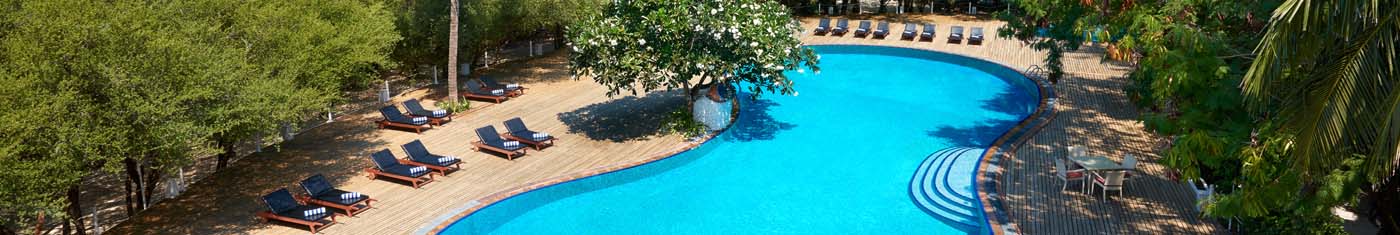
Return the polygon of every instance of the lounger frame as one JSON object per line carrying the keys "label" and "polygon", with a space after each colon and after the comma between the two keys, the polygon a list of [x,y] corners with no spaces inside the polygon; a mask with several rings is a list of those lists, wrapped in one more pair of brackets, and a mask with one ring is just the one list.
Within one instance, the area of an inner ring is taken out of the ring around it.
{"label": "lounger frame", "polygon": [[[318,221],[309,221],[298,218],[288,217],[279,215],[269,210],[264,210],[256,213],[255,216],[266,222],[270,222],[274,220],[292,223],[308,227],[312,234],[316,234],[320,229],[338,223],[336,219],[336,213],[331,213],[329,216],[331,223],[322,223]],[[260,204],[264,203],[260,197],[257,202]],[[305,204],[305,202],[298,200],[300,203]],[[267,193],[263,193],[265,196]]]}
{"label": "lounger frame", "polygon": [[[383,119],[375,121],[378,125],[378,129],[384,129],[387,127],[394,127],[412,129],[418,134],[421,134],[424,129],[427,129],[431,127],[426,127],[422,126],[396,122],[390,121],[387,119]],[[430,125],[436,122],[430,119]]]}
{"label": "lounger frame", "polygon": [[[379,176],[383,176],[391,178],[410,182],[415,189],[420,188],[421,185],[429,183],[434,181],[435,179],[433,175],[437,172],[430,172],[424,175],[429,177],[426,179],[419,177],[412,177],[400,175],[382,171],[374,166],[366,168],[366,172],[368,173],[367,177],[372,180],[376,180]],[[401,162],[404,161],[401,159],[397,159]]]}
{"label": "lounger frame", "polygon": [[[369,209],[374,208],[371,203],[378,200],[367,197],[354,203],[347,205],[317,199],[310,195],[298,195],[297,198],[305,203],[337,209],[345,211],[345,213],[335,212],[335,213],[353,217],[360,212]],[[361,203],[365,207],[358,207]]]}
{"label": "lounger frame", "polygon": [[533,147],[538,151],[545,147],[553,146],[554,142],[557,138],[554,136],[548,136],[548,139],[539,141],[536,141],[532,138],[519,137],[515,136],[512,133],[506,132],[499,134],[504,138],[519,142],[524,143]]}
{"label": "lounger frame", "polygon": [[473,150],[478,151],[489,151],[499,153],[505,155],[509,160],[513,160],[517,156],[526,154],[528,148],[522,148],[517,151],[512,151],[495,147],[487,144],[479,140],[472,142]]}

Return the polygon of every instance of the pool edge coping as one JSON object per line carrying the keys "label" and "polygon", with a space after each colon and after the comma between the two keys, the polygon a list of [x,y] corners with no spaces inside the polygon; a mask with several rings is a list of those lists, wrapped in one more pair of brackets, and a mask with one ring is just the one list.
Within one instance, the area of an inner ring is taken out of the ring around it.
{"label": "pool edge coping", "polygon": [[434,227],[421,227],[413,234],[439,234],[445,229],[460,220],[484,208],[515,196],[536,190],[564,183],[617,171],[625,170],[672,157],[700,146],[708,142],[729,129],[735,122],[740,114],[740,99],[737,95],[729,100],[732,101],[730,122],[723,128],[709,133],[697,139],[685,141],[685,144],[676,147],[668,151],[661,153],[636,161],[620,163],[598,167],[568,174],[562,176],[544,179],[506,190],[496,192],[485,197],[473,200],[466,205],[453,209],[452,216],[440,216],[436,219],[426,224]]}

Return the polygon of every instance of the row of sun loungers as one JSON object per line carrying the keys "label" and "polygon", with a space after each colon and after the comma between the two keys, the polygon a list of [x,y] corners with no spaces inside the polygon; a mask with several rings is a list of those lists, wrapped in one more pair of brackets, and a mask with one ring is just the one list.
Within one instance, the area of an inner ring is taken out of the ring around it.
{"label": "row of sun loungers", "polygon": [[[918,34],[917,40],[923,40],[932,41],[936,34],[936,25],[931,23],[922,24],[924,32],[920,33],[916,30],[919,24],[909,23],[905,23],[905,29],[901,36],[901,40],[915,40]],[[813,32],[818,35],[830,35],[841,36],[849,31],[849,19],[838,19],[836,25],[832,27],[830,18],[821,18],[818,25]],[[883,21],[879,21],[875,29],[871,30],[871,21],[861,21],[858,28],[853,31],[855,37],[864,37],[870,34],[876,38],[884,38],[889,35],[889,22]],[[983,27],[972,27],[970,35],[965,37],[970,45],[980,45],[985,38]],[[963,26],[952,26],[948,38],[948,43],[961,43],[965,38]]]}
{"label": "row of sun loungers", "polygon": [[[354,216],[364,210],[372,208],[371,202],[378,201],[366,195],[334,188],[324,176],[317,174],[299,182],[307,194],[295,196],[287,189],[282,188],[264,195],[261,202],[269,209],[255,214],[265,221],[275,220],[305,226],[313,233],[336,222],[336,215]],[[400,146],[408,158],[399,159],[388,149],[379,150],[369,155],[373,166],[366,169],[369,179],[388,178],[407,182],[415,189],[436,180],[435,175],[446,175],[450,172],[460,170],[461,159],[451,156],[441,155],[430,152],[419,139]],[[476,151],[500,153],[511,160],[526,153],[527,145],[537,150],[553,145],[556,137],[529,129],[521,119],[517,117],[504,122],[507,132],[498,133],[493,126],[486,126],[476,129],[479,140],[472,143]],[[451,118],[439,112],[418,113],[414,110],[425,111],[414,99],[404,102],[410,111],[405,115],[392,106],[385,107],[381,112],[392,123],[399,123],[401,118],[415,117],[407,125],[420,126],[427,124],[439,125],[435,119],[418,119],[426,117]]]}
{"label": "row of sun loungers", "polygon": [[[383,119],[375,121],[380,129],[391,127],[412,130],[417,133],[421,134],[423,130],[428,129],[432,126],[440,126],[446,122],[451,121],[451,113],[445,110],[429,110],[423,107],[420,101],[416,99],[408,99],[401,104],[407,111],[403,112],[393,105],[383,107],[379,110]],[[524,94],[526,88],[517,84],[503,84],[488,76],[483,76],[478,80],[466,80],[466,90],[461,95],[466,98],[492,101],[496,103],[500,103],[512,97],[517,97]]]}

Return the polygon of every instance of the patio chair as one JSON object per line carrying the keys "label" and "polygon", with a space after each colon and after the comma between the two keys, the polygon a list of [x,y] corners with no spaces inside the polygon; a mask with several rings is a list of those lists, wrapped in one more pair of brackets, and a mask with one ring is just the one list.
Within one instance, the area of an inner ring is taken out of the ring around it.
{"label": "patio chair", "polygon": [[306,196],[301,197],[302,201],[312,204],[339,209],[345,211],[345,215],[353,217],[360,212],[367,209],[373,208],[371,203],[377,201],[369,196],[355,192],[344,191],[333,187],[329,181],[321,174],[316,174],[301,181],[300,186],[307,192]]}
{"label": "patio chair", "polygon": [[831,22],[829,18],[821,18],[818,25],[814,30],[814,34],[819,35],[826,34],[830,32],[831,28]]}
{"label": "patio chair", "polygon": [[917,29],[915,24],[905,22],[905,28],[902,34],[901,39],[902,40],[914,40],[918,34]]}
{"label": "patio chair", "polygon": [[460,159],[450,156],[435,155],[429,152],[420,140],[415,140],[401,146],[403,150],[407,153],[409,161],[406,164],[418,166],[423,166],[438,172],[442,175],[446,175],[448,170],[455,170],[460,169]]}
{"label": "patio chair", "polygon": [[528,129],[520,117],[515,117],[504,122],[507,131],[501,135],[507,139],[521,142],[533,146],[536,150],[540,150],[544,147],[551,146],[556,138],[546,133],[538,132]]}
{"label": "patio chair", "polygon": [[492,89],[500,89],[504,90],[506,94],[512,97],[516,97],[523,94],[527,88],[515,83],[502,83],[494,79],[494,77],[488,76],[480,76],[479,79],[485,87],[483,88]]}
{"label": "patio chair", "polygon": [[872,32],[873,36],[876,38],[880,38],[882,39],[888,36],[889,32],[889,22],[885,21],[880,21],[877,25],[876,29]]}
{"label": "patio chair", "polygon": [[[300,204],[287,189],[282,188],[265,195],[261,197],[262,202],[269,210],[256,213],[256,216],[267,222],[274,220],[292,223],[307,226],[313,234],[325,227],[336,223],[335,213],[327,211],[325,207]],[[325,221],[329,217],[329,222]]]}
{"label": "patio chair", "polygon": [[1071,170],[1067,168],[1064,159],[1056,159],[1054,163],[1055,165],[1057,179],[1058,178],[1063,181],[1062,191],[1066,189],[1070,181],[1079,181],[1081,186],[1079,191],[1084,192],[1087,188],[1087,176],[1085,171],[1081,169],[1077,170]]}
{"label": "patio chair", "polygon": [[1079,145],[1075,145],[1073,146],[1067,147],[1068,155],[1068,157],[1080,157],[1087,156],[1087,149],[1085,146]]}
{"label": "patio chair", "polygon": [[415,118],[406,116],[402,113],[393,105],[383,107],[379,110],[384,119],[376,121],[379,129],[383,129],[387,127],[394,127],[410,129],[414,130],[416,133],[421,134],[421,131],[428,128],[423,126],[432,123],[432,120],[425,117],[419,117]]}
{"label": "patio chair", "polygon": [[1188,183],[1191,187],[1194,193],[1195,203],[1195,207],[1199,216],[1204,216],[1204,207],[1209,204],[1214,202],[1213,195],[1215,191],[1215,186],[1207,183],[1202,179],[1196,179],[1188,180]]}
{"label": "patio chair", "polygon": [[842,18],[844,19],[839,19],[836,26],[831,30],[831,35],[833,35],[840,36],[845,34],[849,29],[849,21],[850,20]]}
{"label": "patio chair", "polygon": [[429,119],[430,123],[437,123],[437,125],[441,125],[441,123],[451,120],[451,113],[446,110],[431,110],[425,109],[417,99],[410,99],[403,102],[402,104],[408,111],[408,115],[412,117],[425,117]]}
{"label": "patio chair", "polygon": [[423,184],[431,182],[434,180],[432,173],[427,167],[406,165],[404,161],[397,159],[387,148],[374,153],[370,156],[374,166],[367,169],[371,180],[376,179],[381,176],[410,182],[415,189],[419,188]]}
{"label": "patio chair", "polygon": [[935,32],[937,31],[938,25],[929,23],[931,24],[924,24],[924,33],[920,34],[919,35],[919,40],[927,40],[931,42],[933,41],[933,37]]}
{"label": "patio chair", "polygon": [[952,26],[948,37],[948,43],[959,44],[960,44],[963,38],[963,34],[964,28],[961,26]]}
{"label": "patio chair", "polygon": [[500,103],[503,101],[508,99],[508,95],[504,89],[495,89],[489,90],[485,89],[486,86],[478,81],[469,79],[465,82],[466,90],[460,94],[464,97],[485,100],[490,100],[496,103]]}
{"label": "patio chair", "polygon": [[864,21],[861,21],[859,26],[854,32],[854,36],[857,37],[864,37],[870,33],[871,31],[871,22],[867,20],[862,20]]}
{"label": "patio chair", "polygon": [[[1112,190],[1117,190],[1121,198],[1123,196],[1124,186],[1123,182],[1124,178],[1124,171],[1109,171],[1107,172],[1094,172],[1093,186],[1103,189],[1103,198],[1106,199],[1107,191]],[[1093,192],[1093,187],[1091,187],[1090,192]]]}
{"label": "patio chair", "polygon": [[514,157],[525,154],[525,147],[517,141],[507,141],[501,137],[494,127],[489,125],[476,129],[480,141],[471,142],[475,150],[484,152],[489,151],[505,155],[509,160],[513,160]]}
{"label": "patio chair", "polygon": [[1134,173],[1137,169],[1136,168],[1138,162],[1134,155],[1130,154],[1126,154],[1121,164],[1122,168],[1127,171],[1125,171],[1125,180],[1131,180],[1136,178]]}
{"label": "patio chair", "polygon": [[970,33],[968,37],[968,45],[981,45],[984,39],[984,31],[982,27],[972,27]]}

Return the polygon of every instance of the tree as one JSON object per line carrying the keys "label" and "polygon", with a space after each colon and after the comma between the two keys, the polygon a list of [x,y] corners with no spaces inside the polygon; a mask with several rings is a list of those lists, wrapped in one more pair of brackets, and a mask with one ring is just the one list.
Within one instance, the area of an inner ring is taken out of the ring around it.
{"label": "tree", "polygon": [[797,21],[790,17],[786,8],[774,1],[746,0],[720,2],[702,1],[624,0],[605,8],[603,15],[580,21],[568,30],[572,49],[570,63],[574,74],[590,76],[597,82],[608,87],[608,96],[631,92],[683,88],[690,91],[692,100],[698,88],[713,84],[730,85],[746,82],[753,93],[772,92],[786,94],[793,94],[792,82],[782,72],[792,70],[804,71],[803,67],[817,72],[817,56],[813,50],[803,47],[797,36],[801,29]]}
{"label": "tree", "polygon": [[[1281,117],[1280,127],[1293,136],[1289,152],[1291,158],[1283,163],[1301,179],[1297,183],[1247,185],[1246,190],[1263,192],[1296,190],[1303,193],[1316,193],[1336,196],[1321,198],[1323,205],[1347,202],[1352,188],[1364,186],[1366,182],[1382,185],[1395,174],[1400,133],[1400,74],[1393,65],[1400,57],[1395,45],[1400,45],[1400,3],[1392,1],[1308,1],[1288,0],[1275,10],[1266,34],[1256,50],[1258,56],[1243,80],[1244,93],[1252,110],[1263,115]],[[1384,227],[1388,231],[1398,231],[1393,203],[1385,212],[1389,218]],[[1241,203],[1247,212],[1264,210],[1271,203]],[[1247,201],[1267,197],[1260,193],[1239,195],[1238,200]],[[1391,187],[1388,197],[1395,197],[1395,189]]]}
{"label": "tree", "polygon": [[448,67],[448,99],[454,102],[458,101],[458,90],[457,79],[459,76],[457,69],[458,65],[457,59],[458,55],[459,35],[458,37],[459,26],[458,22],[459,6],[458,0],[451,0],[450,7],[450,17],[449,32],[448,55],[447,61]]}

